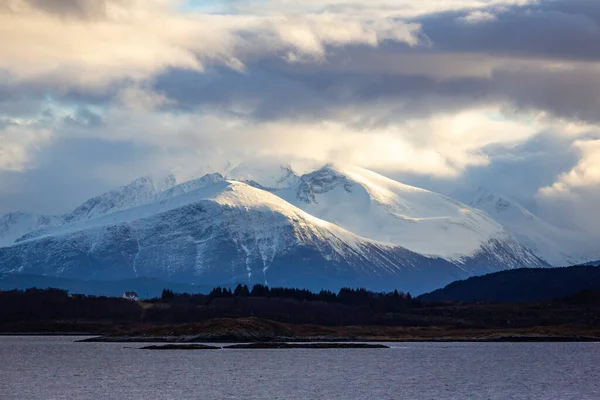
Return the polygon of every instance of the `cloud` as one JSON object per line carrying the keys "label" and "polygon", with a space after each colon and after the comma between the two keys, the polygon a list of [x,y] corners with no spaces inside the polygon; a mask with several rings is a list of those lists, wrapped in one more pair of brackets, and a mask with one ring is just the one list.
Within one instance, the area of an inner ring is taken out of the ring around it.
{"label": "cloud", "polygon": [[568,195],[573,193],[582,188],[597,188],[600,183],[600,139],[595,139],[591,140],[577,140],[571,146],[581,154],[580,159],[576,166],[568,172],[559,175],[558,180],[551,186],[542,188],[539,195],[546,196],[553,196]]}
{"label": "cloud", "polygon": [[458,18],[458,20],[467,24],[478,24],[496,20],[497,18],[495,15],[489,12],[481,11],[474,11],[463,17]]}
{"label": "cloud", "polygon": [[[594,230],[577,211],[592,209],[587,198],[595,198],[598,126],[600,54],[600,4],[582,0],[527,1],[523,0],[324,0],[211,1],[207,2],[152,0],[11,0],[0,3],[0,212],[22,205],[31,209],[60,210],[78,200],[142,174],[176,168],[187,178],[252,156],[357,163],[414,183],[449,192],[489,184],[551,218],[559,219],[557,210],[570,210],[570,220]],[[32,198],[48,199],[45,204]]]}
{"label": "cloud", "polygon": [[128,100],[134,107],[125,107],[121,104],[104,111],[101,116],[87,110],[78,110],[63,117],[63,123],[54,131],[57,138],[93,138],[114,142],[133,142],[152,148],[161,148],[184,158],[191,157],[210,164],[218,163],[225,156],[231,163],[251,157],[273,157],[313,159],[323,163],[331,161],[357,164],[376,169],[392,166],[398,171],[409,171],[415,173],[448,177],[457,176],[470,166],[487,164],[491,159],[480,150],[492,145],[517,143],[536,134],[541,125],[524,123],[499,118],[499,108],[472,109],[425,118],[415,117],[381,127],[365,129],[362,123],[355,123],[350,116],[313,121],[281,118],[276,120],[249,120],[242,112],[236,113],[209,108],[193,113],[155,109],[156,102],[150,107],[143,105],[146,98],[163,100],[163,96],[142,92],[143,100],[137,101],[140,91],[134,90],[134,96]]}
{"label": "cloud", "polygon": [[31,164],[33,154],[37,149],[51,138],[51,134],[49,130],[30,121],[17,121],[5,120],[0,122],[0,152],[0,171],[18,171],[22,170]]}
{"label": "cloud", "polygon": [[[335,15],[282,15],[266,16],[244,15],[182,14],[172,7],[167,7],[168,2],[154,0],[149,2],[108,0],[102,2],[76,1],[44,1],[16,1],[0,14],[0,68],[8,72],[13,81],[50,81],[61,87],[84,86],[101,90],[107,83],[120,80],[142,81],[169,67],[201,71],[209,64],[215,63],[239,70],[243,70],[245,57],[256,57],[262,54],[274,54],[291,61],[320,59],[325,55],[326,47],[357,43],[373,46],[384,40],[400,41],[415,45],[419,43],[419,25],[391,19],[372,20]],[[65,20],[63,15],[78,17]]]}
{"label": "cloud", "polygon": [[600,217],[597,210],[600,199],[600,139],[577,140],[572,145],[572,149],[580,153],[580,160],[569,170],[559,175],[554,183],[539,190],[537,197],[541,205],[546,213],[555,213],[554,218],[564,226],[584,229],[590,236],[600,240]]}
{"label": "cloud", "polygon": [[490,7],[496,7],[535,4],[538,0],[450,0],[446,1],[432,0],[422,0],[417,3],[411,0],[373,0],[369,1],[359,0],[305,0],[300,2],[293,0],[270,0],[258,2],[246,0],[221,0],[215,2],[214,9],[223,12],[249,13],[270,15],[285,12],[292,14],[321,13],[333,13],[349,15],[365,15],[371,17],[380,17],[413,18],[430,14],[449,11],[484,9]]}
{"label": "cloud", "polygon": [[55,137],[35,153],[35,164],[25,169],[0,169],[0,211],[14,211],[19,210],[50,214],[64,213],[71,210],[86,200],[128,182],[157,168],[165,167],[159,162],[164,151],[129,142],[112,142],[95,138],[65,138]]}

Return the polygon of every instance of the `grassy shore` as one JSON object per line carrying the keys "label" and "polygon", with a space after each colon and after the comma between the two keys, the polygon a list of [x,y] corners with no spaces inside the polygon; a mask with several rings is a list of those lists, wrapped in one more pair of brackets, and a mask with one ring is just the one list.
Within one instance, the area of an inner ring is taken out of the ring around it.
{"label": "grassy shore", "polygon": [[294,342],[412,342],[427,341],[438,342],[449,341],[504,342],[529,341],[600,341],[600,328],[570,325],[564,326],[549,326],[511,329],[504,328],[500,329],[467,329],[447,326],[411,327],[370,326],[346,326],[334,327],[300,324],[290,324],[255,318],[226,318],[222,319],[214,319],[191,324],[154,326],[134,328],[126,332],[115,333],[84,340],[88,342],[145,342],[168,343],[215,343]]}

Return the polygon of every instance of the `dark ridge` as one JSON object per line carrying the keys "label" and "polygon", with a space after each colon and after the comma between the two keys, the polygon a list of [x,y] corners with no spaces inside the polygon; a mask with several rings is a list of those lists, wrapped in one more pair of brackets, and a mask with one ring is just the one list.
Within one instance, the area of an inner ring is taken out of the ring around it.
{"label": "dark ridge", "polygon": [[596,266],[576,266],[563,268],[524,269],[508,270],[454,282],[441,289],[419,296],[419,300],[428,301],[495,302],[525,302],[549,300],[570,296],[585,290],[600,290],[600,268]]}

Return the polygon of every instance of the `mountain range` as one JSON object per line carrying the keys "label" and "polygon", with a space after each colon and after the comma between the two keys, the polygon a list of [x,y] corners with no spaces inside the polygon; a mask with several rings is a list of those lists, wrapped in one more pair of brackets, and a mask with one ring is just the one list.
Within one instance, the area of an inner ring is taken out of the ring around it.
{"label": "mountain range", "polygon": [[335,290],[347,286],[384,290],[397,289],[420,293],[438,288],[458,279],[507,269],[558,266],[600,258],[599,254],[588,254],[592,245],[539,219],[517,203],[481,190],[468,205],[437,193],[403,184],[358,166],[329,165],[299,176],[290,166],[267,163],[244,163],[230,170],[225,176],[215,173],[181,183],[172,174],[160,179],[145,177],[87,201],[73,211],[61,216],[43,216],[20,212],[0,215],[0,273],[34,275],[96,281],[142,278],[152,278],[197,285],[262,284]]}

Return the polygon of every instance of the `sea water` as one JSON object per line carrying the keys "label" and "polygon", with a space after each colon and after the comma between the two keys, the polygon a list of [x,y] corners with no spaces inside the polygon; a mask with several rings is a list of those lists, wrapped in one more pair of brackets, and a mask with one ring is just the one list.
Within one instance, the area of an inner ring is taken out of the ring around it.
{"label": "sea water", "polygon": [[77,343],[78,337],[0,336],[0,399],[94,399],[344,399],[578,399],[600,399],[600,344],[594,343],[395,343],[388,349],[336,349],[244,350],[152,351],[139,349],[143,344]]}

